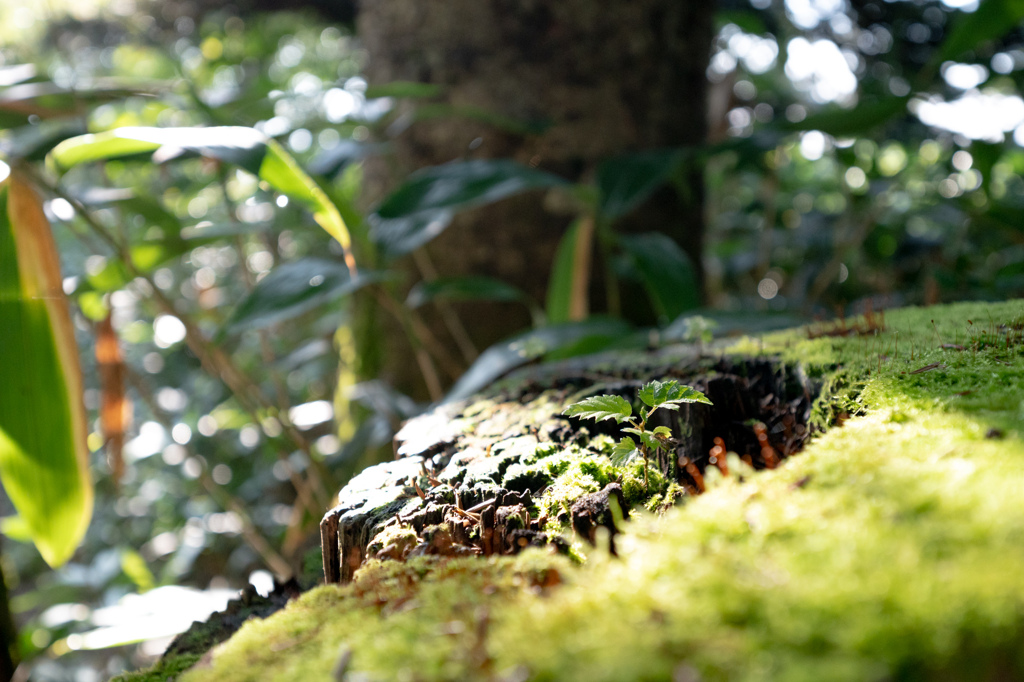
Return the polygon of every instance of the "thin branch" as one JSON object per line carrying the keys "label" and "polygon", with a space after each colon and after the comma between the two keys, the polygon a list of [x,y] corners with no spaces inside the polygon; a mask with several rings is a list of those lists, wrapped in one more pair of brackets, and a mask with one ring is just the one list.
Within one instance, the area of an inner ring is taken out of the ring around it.
{"label": "thin branch", "polygon": [[[479,352],[473,343],[464,325],[452,306],[446,301],[435,301],[436,306],[448,330],[459,349],[466,363],[471,364],[478,358]],[[426,281],[432,281],[438,279],[438,273],[425,249],[415,249],[412,254],[417,267]]]}
{"label": "thin branch", "polygon": [[[128,246],[119,242],[106,227],[96,220],[82,203],[58,186],[46,182],[26,166],[29,176],[40,186],[69,203],[83,220],[118,256],[131,275],[146,281],[152,292],[152,298],[164,313],[175,316],[185,326],[185,342],[208,373],[222,379],[243,409],[258,423],[263,422],[258,410],[263,409],[272,414],[279,412],[265,396],[259,386],[242,373],[222,350],[208,341],[190,317],[179,312],[171,301],[155,283],[149,275],[139,270],[135,265]],[[326,508],[329,498],[321,480],[317,486],[321,499],[317,500],[311,491],[309,484],[296,473],[292,480],[298,494],[304,501],[311,514],[315,517]],[[293,425],[286,412],[275,414],[289,438],[298,447],[308,453],[309,445]],[[283,460],[287,460],[287,454],[280,450],[277,455]]]}
{"label": "thin branch", "polygon": [[[199,481],[207,491],[223,509],[236,513],[242,521],[242,535],[246,542],[264,561],[280,577],[292,576],[294,572],[290,563],[279,554],[257,528],[246,510],[245,504],[238,498],[215,482],[209,472],[204,459],[200,458],[190,445],[184,444],[189,456],[202,463]],[[156,403],[152,396],[152,391],[138,374],[130,368],[126,368],[126,377],[146,404],[154,418],[169,431],[174,427],[174,419]]]}

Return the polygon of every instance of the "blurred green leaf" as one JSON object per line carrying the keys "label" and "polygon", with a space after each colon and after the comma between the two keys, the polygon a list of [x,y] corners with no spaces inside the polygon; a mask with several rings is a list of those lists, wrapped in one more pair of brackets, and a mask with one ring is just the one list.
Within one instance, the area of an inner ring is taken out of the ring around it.
{"label": "blurred green leaf", "polygon": [[1024,17],[1024,0],[982,0],[977,9],[970,13],[961,13],[951,28],[939,51],[936,61],[940,63],[947,60],[954,60],[985,42],[999,38],[1018,26]]}
{"label": "blurred green leaf", "polygon": [[607,219],[615,219],[633,210],[665,183],[678,168],[683,157],[683,149],[667,149],[617,157],[604,161],[599,168],[597,182],[600,194],[600,211]]}
{"label": "blurred green leaf", "polygon": [[392,260],[415,250],[438,236],[451,224],[453,213],[448,210],[438,210],[436,211],[426,211],[407,216],[384,220],[379,218],[374,221],[370,231],[370,237],[385,260]]}
{"label": "blurred green leaf", "polygon": [[545,120],[534,121],[521,119],[501,114],[485,108],[472,106],[460,106],[443,103],[420,104],[413,112],[414,121],[422,121],[436,119],[456,119],[461,118],[485,124],[497,131],[521,136],[542,135],[550,126],[550,122]]}
{"label": "blurred green leaf", "polygon": [[384,279],[388,275],[380,272],[363,272],[353,279],[347,267],[339,262],[316,258],[307,258],[297,261],[280,265],[260,281],[249,295],[238,305],[225,327],[225,333],[235,333],[248,329],[261,329],[295,317],[353,292],[371,283]]}
{"label": "blurred green leaf", "polygon": [[[593,222],[587,231],[584,219],[577,219],[569,228],[559,243],[549,279],[547,295],[547,318],[552,323],[568,322],[572,319],[574,310],[585,316],[585,298],[589,281]],[[578,300],[582,295],[583,301]]]}
{"label": "blurred green leaf", "polygon": [[139,593],[146,592],[154,587],[156,581],[145,560],[137,551],[126,548],[121,550],[121,568],[123,572],[135,585]]}
{"label": "blurred green leaf", "polygon": [[63,290],[57,250],[40,201],[32,189],[14,175],[0,187],[0,321],[0,435],[0,477],[6,491],[47,563],[56,567],[67,561],[83,538],[93,510],[93,490],[88,468],[89,453],[86,444],[86,417],[82,401],[83,389],[74,330]]}
{"label": "blurred green leaf", "polygon": [[380,153],[386,149],[386,145],[360,143],[353,140],[343,140],[331,149],[322,151],[311,160],[308,165],[309,172],[314,175],[321,176],[334,177],[347,167],[349,163]]}
{"label": "blurred green leaf", "polygon": [[95,272],[86,276],[86,280],[91,288],[99,292],[106,293],[118,290],[124,286],[131,278],[123,262],[116,258],[111,258],[106,260],[104,266]]}
{"label": "blurred green leaf", "polygon": [[715,13],[715,22],[719,29],[730,23],[737,26],[746,33],[753,34],[762,34],[768,32],[768,29],[758,13],[750,10],[743,10],[736,9],[732,10],[721,10]]}
{"label": "blurred green leaf", "polygon": [[594,318],[586,321],[552,325],[524,332],[498,343],[485,350],[456,383],[444,400],[448,402],[464,399],[486,387],[503,375],[516,368],[561,349],[588,341],[587,350],[598,350],[629,334],[633,328],[622,319]]}
{"label": "blurred green leaf", "polygon": [[32,532],[28,525],[22,517],[17,515],[0,518],[0,532],[8,538],[17,542],[29,543],[32,542]]}
{"label": "blurred green leaf", "polygon": [[812,114],[797,123],[787,123],[782,127],[787,130],[798,131],[818,130],[836,137],[849,137],[866,134],[876,127],[905,112],[910,97],[894,97],[863,101],[853,108],[848,109],[835,106]]}
{"label": "blurred green leaf", "polygon": [[406,305],[412,308],[417,308],[429,302],[440,300],[464,301],[469,300],[504,301],[523,301],[527,296],[519,289],[498,279],[479,276],[481,277],[463,277],[441,278],[426,282],[420,282],[411,289],[406,300]]}
{"label": "blurred green leaf", "polygon": [[376,212],[381,218],[389,219],[443,209],[458,210],[494,202],[529,190],[564,185],[566,181],[560,177],[507,160],[476,160],[463,162],[454,162],[417,171],[397,190],[384,200]]}
{"label": "blurred green leaf", "polygon": [[79,164],[118,158],[162,150],[161,160],[170,160],[185,151],[234,164],[258,176],[267,148],[267,138],[254,129],[237,126],[221,126],[204,128],[182,128],[123,127],[104,132],[79,136],[64,141],[52,150],[49,157],[51,163],[58,171],[65,171]]}
{"label": "blurred green leaf", "polygon": [[418,99],[424,99],[438,96],[442,93],[442,89],[439,85],[408,81],[394,81],[389,83],[370,85],[365,92],[366,99],[372,99],[384,97]]}
{"label": "blurred green leaf", "polygon": [[656,312],[665,322],[675,318],[685,311],[695,308],[699,305],[698,285],[692,264],[689,258],[675,242],[665,234],[652,232],[641,234],[619,236],[619,243],[630,257],[633,266],[644,284]]}

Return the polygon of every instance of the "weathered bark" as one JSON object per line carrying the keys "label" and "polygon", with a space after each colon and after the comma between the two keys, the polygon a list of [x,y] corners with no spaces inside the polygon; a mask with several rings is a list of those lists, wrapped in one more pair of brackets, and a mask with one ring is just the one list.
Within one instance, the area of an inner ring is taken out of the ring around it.
{"label": "weathered bark", "polygon": [[[512,158],[577,180],[589,178],[600,161],[619,154],[653,148],[699,145],[705,140],[705,72],[710,49],[714,3],[673,0],[622,0],[598,3],[587,0],[565,0],[555,3],[526,0],[365,0],[359,9],[358,32],[370,55],[368,77],[372,83],[407,80],[443,85],[445,103],[463,110],[483,111],[528,125],[541,125],[543,132],[528,134],[456,116],[417,121],[394,139],[395,163],[368,167],[369,194],[380,197],[399,177],[417,168],[463,158]],[[469,274],[497,276],[516,285],[543,302],[555,248],[571,217],[546,211],[541,197],[534,195],[515,198],[463,215],[427,249],[441,276]],[[703,228],[703,188],[700,168],[692,168],[689,193],[661,192],[623,223],[622,229],[659,230],[673,236],[691,257],[699,273]],[[513,305],[466,305],[459,306],[474,342],[482,348],[530,323],[525,310]],[[398,386],[411,390],[412,360],[399,334],[387,335],[393,341],[381,370]],[[604,294],[595,286],[593,300],[599,310]],[[439,321],[430,325],[444,338]]]}
{"label": "weathered bark", "polygon": [[[669,426],[676,438],[675,448],[651,459],[651,468],[696,496],[703,487],[703,474],[708,466],[724,468],[725,448],[716,451],[717,438],[756,468],[775,467],[779,458],[799,452],[811,431],[807,424],[819,387],[807,379],[799,367],[787,367],[773,358],[704,358],[689,347],[676,347],[648,355],[610,354],[518,370],[501,385],[465,402],[446,404],[408,422],[394,439],[398,459],[367,468],[340,491],[338,504],[320,522],[326,582],[349,582],[360,565],[375,554],[368,550],[374,537],[401,529],[415,546],[410,554],[512,554],[527,546],[560,541],[545,532],[542,498],[552,489],[554,478],[545,473],[544,461],[575,461],[599,455],[595,434],[621,435],[613,422],[583,425],[560,414],[574,398],[601,390],[632,399],[645,379],[674,377],[701,390],[715,403],[682,405],[678,411],[663,411],[652,417],[651,426]],[[598,525],[615,532],[609,496],[616,496],[619,514],[629,512],[621,481],[600,492],[565,502],[575,504],[556,515],[584,539],[595,542]],[[395,559],[393,551],[375,555]]]}

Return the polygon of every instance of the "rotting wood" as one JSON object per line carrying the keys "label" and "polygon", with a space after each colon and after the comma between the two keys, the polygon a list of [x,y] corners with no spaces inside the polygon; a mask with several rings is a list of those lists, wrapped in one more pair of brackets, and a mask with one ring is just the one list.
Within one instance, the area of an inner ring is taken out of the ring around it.
{"label": "rotting wood", "polygon": [[[550,481],[509,479],[511,467],[527,462],[541,446],[587,445],[597,434],[619,435],[613,424],[584,425],[559,415],[565,405],[587,394],[612,391],[632,399],[638,386],[650,378],[674,377],[705,392],[715,406],[685,405],[677,412],[658,413],[655,420],[673,430],[678,446],[653,464],[692,495],[703,491],[703,473],[714,453],[727,446],[757,468],[772,468],[783,458],[799,451],[811,431],[807,424],[817,389],[798,367],[785,367],[772,358],[731,359],[699,358],[690,354],[664,362],[646,355],[647,365],[638,364],[635,355],[610,368],[590,357],[588,365],[576,360],[519,373],[476,399],[442,406],[407,423],[395,437],[396,460],[367,468],[340,492],[338,505],[321,522],[325,580],[347,584],[365,559],[370,541],[394,522],[413,530],[421,540],[408,554],[512,554],[527,546],[553,542],[541,519],[530,517],[535,497],[541,495]],[[380,558],[394,558],[394,547],[380,553]],[[603,517],[596,523],[614,530]]]}

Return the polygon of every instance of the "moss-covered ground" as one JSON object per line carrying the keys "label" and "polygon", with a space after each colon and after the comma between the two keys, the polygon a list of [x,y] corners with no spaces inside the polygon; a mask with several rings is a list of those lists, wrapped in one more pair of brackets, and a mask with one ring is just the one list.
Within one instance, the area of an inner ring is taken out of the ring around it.
{"label": "moss-covered ground", "polygon": [[[778,469],[753,476],[719,479],[706,493],[657,516],[641,513],[617,539],[618,559],[594,549],[583,566],[536,549],[514,558],[420,558],[407,564],[370,562],[351,585],[317,587],[266,620],[253,620],[180,679],[187,682],[259,680],[326,680],[342,658],[347,680],[818,680],[1024,679],[1024,346],[1021,342],[1024,302],[891,311],[885,317],[885,330],[861,336],[809,338],[805,329],[735,342],[725,353],[776,355],[836,384],[840,392],[818,415],[863,412],[817,438]],[[835,329],[822,324],[813,333]]]}

